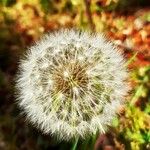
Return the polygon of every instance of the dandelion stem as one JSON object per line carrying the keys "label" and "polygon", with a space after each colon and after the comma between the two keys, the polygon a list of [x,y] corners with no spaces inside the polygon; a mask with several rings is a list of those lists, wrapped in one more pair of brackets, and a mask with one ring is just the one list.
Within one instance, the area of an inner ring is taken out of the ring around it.
{"label": "dandelion stem", "polygon": [[71,150],[76,150],[79,138],[76,138],[72,148]]}
{"label": "dandelion stem", "polygon": [[92,136],[92,140],[91,149],[94,150],[94,146],[97,138],[97,132],[96,134]]}

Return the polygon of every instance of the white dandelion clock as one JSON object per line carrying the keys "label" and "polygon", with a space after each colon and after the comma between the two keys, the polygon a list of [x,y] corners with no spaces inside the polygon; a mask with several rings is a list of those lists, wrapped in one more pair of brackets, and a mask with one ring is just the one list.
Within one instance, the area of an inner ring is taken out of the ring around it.
{"label": "white dandelion clock", "polygon": [[45,133],[47,133],[56,136],[60,139],[66,140],[70,140],[78,137],[85,138],[97,132],[104,133],[111,124],[112,120],[116,114],[116,111],[123,101],[124,98],[128,91],[128,85],[127,81],[128,75],[127,71],[125,67],[125,62],[123,57],[116,47],[115,47],[100,34],[91,34],[91,33],[65,29],[47,35],[30,48],[25,58],[21,60],[17,81],[17,88],[19,92],[18,99],[19,106],[23,109],[26,114],[28,119]]}

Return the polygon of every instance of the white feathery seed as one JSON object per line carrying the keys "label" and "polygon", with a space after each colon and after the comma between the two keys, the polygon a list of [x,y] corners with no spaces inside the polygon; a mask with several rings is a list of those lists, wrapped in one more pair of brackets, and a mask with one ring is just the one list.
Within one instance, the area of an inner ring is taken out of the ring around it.
{"label": "white feathery seed", "polygon": [[129,89],[127,81],[128,73],[125,65],[125,61],[120,51],[110,42],[108,42],[104,36],[98,33],[93,34],[88,32],[64,29],[53,33],[49,33],[28,50],[25,58],[21,60],[17,77],[18,102],[19,106],[23,109],[27,117],[31,122],[45,133],[53,135],[59,139],[68,141],[74,138],[79,138],[77,137],[85,138],[96,133],[97,132],[104,133],[111,124],[112,120],[115,116],[118,108],[122,103]]}

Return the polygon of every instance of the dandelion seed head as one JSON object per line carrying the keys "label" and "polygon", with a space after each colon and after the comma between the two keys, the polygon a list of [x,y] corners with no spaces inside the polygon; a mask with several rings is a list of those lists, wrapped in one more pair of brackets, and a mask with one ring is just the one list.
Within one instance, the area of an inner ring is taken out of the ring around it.
{"label": "dandelion seed head", "polygon": [[112,121],[116,114],[117,108],[122,104],[123,100],[129,89],[127,81],[128,75],[127,70],[125,67],[125,62],[123,57],[119,50],[109,42],[100,34],[91,34],[91,33],[65,29],[49,34],[45,36],[33,46],[28,51],[25,59],[21,60],[20,66],[20,70],[18,74],[17,85],[18,93],[18,102],[20,106],[24,111],[31,122],[45,133],[53,135],[58,137],[58,139],[65,140],[70,140],[78,137],[85,138],[97,132],[104,133]]}

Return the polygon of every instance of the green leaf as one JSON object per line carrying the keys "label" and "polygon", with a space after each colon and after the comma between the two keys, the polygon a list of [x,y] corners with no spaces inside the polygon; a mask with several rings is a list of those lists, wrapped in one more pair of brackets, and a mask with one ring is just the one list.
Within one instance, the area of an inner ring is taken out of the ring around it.
{"label": "green leaf", "polygon": [[125,66],[127,66],[132,63],[135,59],[138,53],[137,51],[126,63]]}
{"label": "green leaf", "polygon": [[71,0],[72,5],[76,6],[81,4],[81,0]]}
{"label": "green leaf", "polygon": [[52,11],[53,9],[53,5],[51,0],[40,0],[40,3],[42,7],[45,12]]}
{"label": "green leaf", "polygon": [[6,6],[8,0],[0,0],[0,4],[3,4],[1,5]]}
{"label": "green leaf", "polygon": [[15,2],[16,4],[16,0],[0,0],[0,4],[2,4],[4,6],[9,6],[14,4]]}
{"label": "green leaf", "polygon": [[150,104],[147,104],[147,105],[144,111],[145,113],[150,114]]}
{"label": "green leaf", "polygon": [[130,104],[133,105],[135,104],[138,99],[142,94],[144,86],[143,85],[142,83],[136,90],[136,91],[134,95],[130,101]]}
{"label": "green leaf", "polygon": [[119,123],[119,119],[117,117],[113,119],[112,124],[114,127],[118,127]]}

